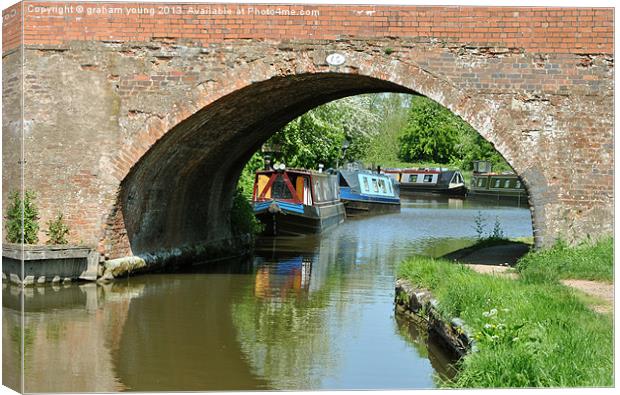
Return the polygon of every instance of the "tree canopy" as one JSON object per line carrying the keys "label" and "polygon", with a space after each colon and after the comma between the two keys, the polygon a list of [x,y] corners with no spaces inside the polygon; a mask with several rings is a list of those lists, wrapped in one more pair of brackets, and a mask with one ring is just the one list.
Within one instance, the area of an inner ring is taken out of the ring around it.
{"label": "tree canopy", "polygon": [[509,165],[505,161],[489,142],[485,140],[467,123],[444,107],[426,97],[414,96],[411,101],[411,105],[406,126],[398,139],[400,148],[398,157],[407,162],[431,162],[441,164],[450,164],[465,170],[471,169],[474,160],[490,160],[496,169],[508,169]]}

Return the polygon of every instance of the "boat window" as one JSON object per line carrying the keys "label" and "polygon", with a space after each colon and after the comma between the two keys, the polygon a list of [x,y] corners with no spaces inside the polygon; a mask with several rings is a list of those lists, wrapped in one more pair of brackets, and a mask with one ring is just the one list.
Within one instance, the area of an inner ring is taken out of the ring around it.
{"label": "boat window", "polygon": [[[263,174],[259,174],[257,178],[257,189],[256,198],[260,197],[264,190],[270,178],[269,176]],[[267,198],[271,198],[271,191],[267,190],[264,197]]]}
{"label": "boat window", "polygon": [[373,191],[375,192],[379,192],[379,190],[377,180],[376,178],[372,178]]}
{"label": "boat window", "polygon": [[387,193],[386,183],[384,179],[379,179],[379,185],[382,193]]}
{"label": "boat window", "polygon": [[317,202],[320,202],[322,193],[321,186],[318,180],[315,181],[314,190],[315,198]]}
{"label": "boat window", "polygon": [[293,199],[292,193],[289,189],[284,180],[284,176],[281,174],[279,174],[272,185],[271,191],[273,198],[286,199]]}
{"label": "boat window", "polygon": [[390,179],[389,182],[387,184],[389,193],[392,194],[393,194],[392,186],[392,182]]}
{"label": "boat window", "polygon": [[516,185],[517,190],[519,188],[521,188],[521,181],[519,180],[517,180]]}
{"label": "boat window", "polygon": [[506,179],[504,184],[504,188],[509,188],[510,184],[510,180],[508,179]]}
{"label": "boat window", "polygon": [[433,180],[433,175],[429,174],[428,175],[424,175],[423,183],[424,182],[432,182]]}
{"label": "boat window", "polygon": [[409,175],[409,182],[417,182],[417,175]]}
{"label": "boat window", "polygon": [[500,179],[496,179],[495,182],[494,188],[495,186],[495,188],[499,188],[500,186],[501,179],[500,181]]}
{"label": "boat window", "polygon": [[365,192],[369,192],[370,190],[368,180],[365,176],[363,179],[364,180],[363,182],[364,190]]}
{"label": "boat window", "polygon": [[481,187],[483,183],[483,179],[481,178],[478,179],[478,184],[476,184],[480,187]]}
{"label": "boat window", "polygon": [[312,204],[312,197],[309,185],[310,185],[310,181],[308,177],[304,177],[304,204],[311,206]]}

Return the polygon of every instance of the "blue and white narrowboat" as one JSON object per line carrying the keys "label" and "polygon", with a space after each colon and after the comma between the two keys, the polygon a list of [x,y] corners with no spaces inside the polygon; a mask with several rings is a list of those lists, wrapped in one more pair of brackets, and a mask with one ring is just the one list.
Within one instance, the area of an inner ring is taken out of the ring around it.
{"label": "blue and white narrowboat", "polygon": [[350,168],[338,170],[341,201],[344,203],[348,217],[362,214],[400,211],[400,200],[398,187],[389,176],[361,169]]}
{"label": "blue and white narrowboat", "polygon": [[303,169],[286,169],[283,164],[276,164],[272,170],[256,171],[252,203],[255,215],[265,226],[265,233],[273,235],[317,233],[344,222],[346,214],[344,206],[340,199],[337,175]]}

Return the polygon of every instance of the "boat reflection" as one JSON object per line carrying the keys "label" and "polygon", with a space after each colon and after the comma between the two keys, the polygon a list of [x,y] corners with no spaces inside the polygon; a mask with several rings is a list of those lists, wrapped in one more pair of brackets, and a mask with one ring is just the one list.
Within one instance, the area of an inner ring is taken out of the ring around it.
{"label": "boat reflection", "polygon": [[307,291],[309,287],[311,274],[312,260],[310,257],[298,256],[287,259],[283,259],[274,263],[267,263],[263,257],[257,257],[254,262],[256,266],[255,295],[260,298],[286,298],[290,291],[299,294],[302,290]]}

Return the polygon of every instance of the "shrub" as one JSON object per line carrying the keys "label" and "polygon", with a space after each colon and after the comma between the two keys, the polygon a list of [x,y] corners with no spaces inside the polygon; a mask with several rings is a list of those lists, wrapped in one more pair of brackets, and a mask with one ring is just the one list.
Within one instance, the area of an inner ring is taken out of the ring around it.
{"label": "shrub", "polygon": [[38,210],[34,202],[36,196],[34,192],[30,191],[26,191],[23,201],[20,193],[16,191],[9,196],[12,202],[7,209],[6,221],[7,241],[13,243],[21,243],[30,244],[34,244],[38,242],[38,233],[39,229],[38,218]]}
{"label": "shrub", "polygon": [[68,242],[66,238],[70,230],[63,220],[63,214],[59,213],[56,218],[47,222],[48,228],[45,232],[49,239],[46,244],[67,244]]}
{"label": "shrub", "polygon": [[244,195],[243,188],[238,187],[233,198],[233,203],[231,211],[231,226],[233,234],[239,235],[240,234],[248,234],[255,235],[261,232],[263,226],[254,215],[253,209],[247,198]]}

